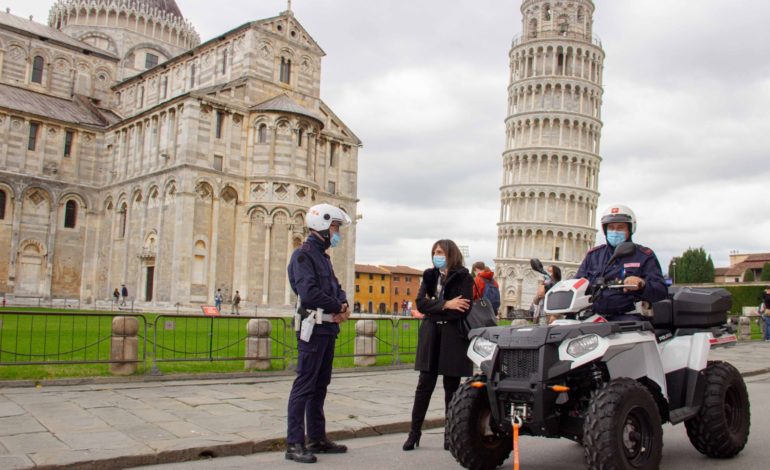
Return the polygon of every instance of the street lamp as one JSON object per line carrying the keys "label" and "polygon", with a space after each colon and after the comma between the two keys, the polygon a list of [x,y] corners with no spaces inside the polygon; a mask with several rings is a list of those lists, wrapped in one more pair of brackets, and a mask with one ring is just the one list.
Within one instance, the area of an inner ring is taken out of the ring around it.
{"label": "street lamp", "polygon": [[676,263],[675,259],[672,263],[672,284],[675,284],[676,282]]}

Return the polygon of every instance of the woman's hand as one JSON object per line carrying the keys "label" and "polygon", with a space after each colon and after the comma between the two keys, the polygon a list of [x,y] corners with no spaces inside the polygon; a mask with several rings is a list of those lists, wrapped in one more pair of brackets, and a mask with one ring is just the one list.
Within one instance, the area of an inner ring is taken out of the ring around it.
{"label": "woman's hand", "polygon": [[469,309],[470,305],[470,301],[460,296],[457,297],[452,299],[448,301],[446,301],[443,308],[450,310],[457,310],[463,312]]}

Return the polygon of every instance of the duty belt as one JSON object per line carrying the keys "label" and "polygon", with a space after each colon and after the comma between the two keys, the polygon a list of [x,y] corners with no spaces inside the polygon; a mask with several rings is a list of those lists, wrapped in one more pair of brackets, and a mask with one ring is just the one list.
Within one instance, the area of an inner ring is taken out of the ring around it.
{"label": "duty belt", "polygon": [[[307,318],[311,314],[316,314],[320,313],[316,310],[313,310],[300,307],[298,311],[303,319]],[[319,316],[321,316],[321,322],[334,323],[334,314],[329,314],[323,313]]]}

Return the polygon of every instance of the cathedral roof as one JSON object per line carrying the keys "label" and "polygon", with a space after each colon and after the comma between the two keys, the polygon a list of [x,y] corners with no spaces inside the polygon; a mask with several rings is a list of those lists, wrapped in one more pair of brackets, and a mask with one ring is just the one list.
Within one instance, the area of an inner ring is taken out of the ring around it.
{"label": "cathedral roof", "polygon": [[295,102],[285,94],[282,94],[252,107],[251,110],[256,111],[269,111],[290,113],[309,117],[323,123],[323,121],[320,116],[298,104]]}
{"label": "cathedral roof", "polygon": [[27,113],[63,122],[100,127],[106,127],[118,121],[119,117],[110,111],[90,106],[76,100],[63,99],[0,83],[0,108],[4,108]]}
{"label": "cathedral roof", "polygon": [[79,51],[87,51],[96,53],[102,56],[117,59],[114,55],[110,53],[79,40],[75,39],[59,30],[31,20],[8,13],[0,11],[0,28],[9,29],[17,33],[37,38],[45,38],[53,41],[71,49],[73,48]]}

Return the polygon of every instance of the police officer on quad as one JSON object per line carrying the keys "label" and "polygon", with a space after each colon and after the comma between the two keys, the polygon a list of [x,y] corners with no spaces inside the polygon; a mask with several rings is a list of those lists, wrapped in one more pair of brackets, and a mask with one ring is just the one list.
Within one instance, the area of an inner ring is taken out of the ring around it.
{"label": "police officer on quad", "polygon": [[[298,336],[298,351],[297,376],[293,384],[288,403],[288,423],[286,459],[304,463],[316,463],[315,453],[343,453],[347,451],[346,446],[337,444],[327,439],[323,406],[331,378],[335,341],[340,330],[338,325],[349,318],[350,312],[346,295],[334,274],[330,259],[326,252],[328,248],[338,246],[342,240],[339,230],[341,226],[349,224],[351,220],[345,212],[329,204],[320,204],[310,208],[306,217],[306,223],[310,232],[305,242],[292,254],[288,269],[289,282],[293,290],[299,297],[297,313],[295,321],[311,331],[309,338],[304,328]],[[305,422],[306,418],[308,445],[305,445]]]}
{"label": "police officer on quad", "polygon": [[629,207],[622,205],[615,205],[608,208],[602,216],[601,221],[607,244],[595,247],[588,252],[576,274],[575,278],[586,278],[592,283],[603,276],[605,280],[622,282],[626,287],[622,289],[605,289],[593,306],[593,310],[611,321],[642,321],[641,315],[628,313],[635,310],[635,302],[645,301],[651,304],[666,298],[667,290],[660,265],[653,251],[645,246],[637,245],[633,254],[617,259],[609,267],[607,264],[617,246],[626,241],[631,241],[636,228],[636,217]]}

